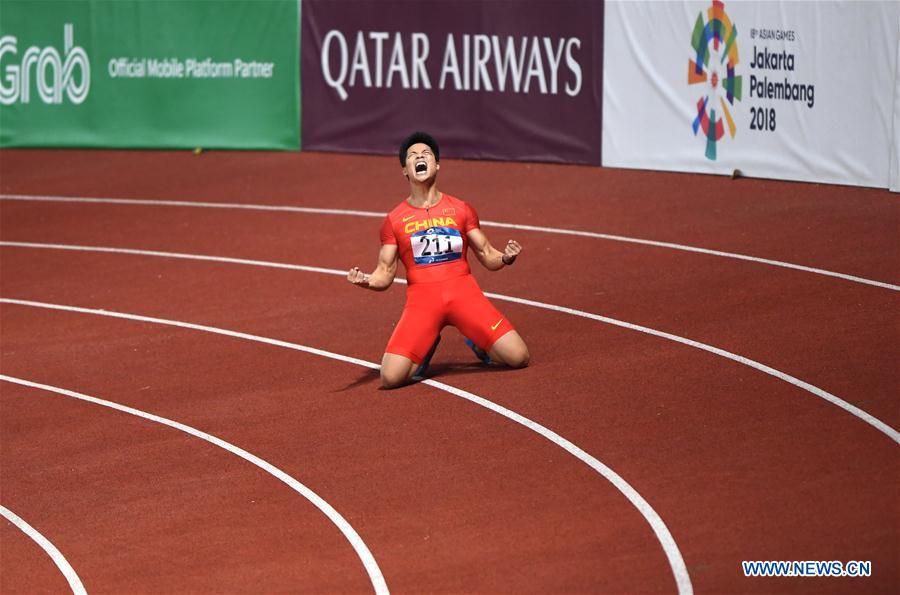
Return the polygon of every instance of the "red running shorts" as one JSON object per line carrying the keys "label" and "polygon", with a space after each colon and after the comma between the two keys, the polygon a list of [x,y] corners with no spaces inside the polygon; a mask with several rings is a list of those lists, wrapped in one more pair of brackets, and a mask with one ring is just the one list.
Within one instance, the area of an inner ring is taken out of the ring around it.
{"label": "red running shorts", "polygon": [[454,326],[479,347],[487,352],[500,337],[515,328],[486,298],[472,275],[468,274],[438,282],[415,283],[407,287],[407,303],[386,348],[386,352],[403,356],[418,364],[422,362],[443,327],[449,325]]}

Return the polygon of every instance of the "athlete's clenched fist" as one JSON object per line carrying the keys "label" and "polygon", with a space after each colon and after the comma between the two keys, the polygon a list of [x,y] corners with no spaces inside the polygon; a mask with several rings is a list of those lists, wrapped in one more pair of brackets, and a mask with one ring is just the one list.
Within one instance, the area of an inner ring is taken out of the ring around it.
{"label": "athlete's clenched fist", "polygon": [[368,287],[369,283],[369,275],[364,273],[357,267],[354,267],[349,270],[347,278],[350,283],[356,285],[363,287]]}
{"label": "athlete's clenched fist", "polygon": [[509,265],[513,264],[522,249],[522,247],[517,241],[510,239],[505,247],[503,256],[502,257],[503,264]]}

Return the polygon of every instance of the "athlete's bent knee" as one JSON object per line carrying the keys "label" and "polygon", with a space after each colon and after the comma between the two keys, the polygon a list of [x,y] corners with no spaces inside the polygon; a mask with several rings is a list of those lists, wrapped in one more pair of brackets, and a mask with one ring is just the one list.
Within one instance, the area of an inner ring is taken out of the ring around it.
{"label": "athlete's bent knee", "polygon": [[506,362],[509,367],[514,368],[523,368],[528,366],[530,362],[530,354],[526,348],[518,350],[508,358]]}
{"label": "athlete's bent knee", "polygon": [[523,368],[529,365],[530,359],[530,354],[526,344],[515,331],[510,331],[498,340],[491,349],[490,355],[493,360],[512,368]]}
{"label": "athlete's bent knee", "polygon": [[407,358],[391,354],[385,354],[381,364],[380,374],[383,388],[388,389],[398,388],[408,384],[415,368],[415,364]]}
{"label": "athlete's bent knee", "polygon": [[386,389],[393,389],[401,387],[408,383],[410,377],[406,374],[401,372],[382,369],[381,374],[382,387]]}

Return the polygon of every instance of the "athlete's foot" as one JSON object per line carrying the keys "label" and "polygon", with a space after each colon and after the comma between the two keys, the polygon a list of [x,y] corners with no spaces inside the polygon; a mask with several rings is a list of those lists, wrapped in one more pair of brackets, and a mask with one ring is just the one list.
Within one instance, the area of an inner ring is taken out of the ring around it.
{"label": "athlete's foot", "polygon": [[470,348],[479,360],[488,365],[492,363],[490,356],[482,349],[475,345],[471,339],[464,337],[465,344]]}
{"label": "athlete's foot", "polygon": [[425,358],[415,372],[411,380],[422,380],[429,366],[431,360],[441,340],[441,335],[439,334],[436,339]]}

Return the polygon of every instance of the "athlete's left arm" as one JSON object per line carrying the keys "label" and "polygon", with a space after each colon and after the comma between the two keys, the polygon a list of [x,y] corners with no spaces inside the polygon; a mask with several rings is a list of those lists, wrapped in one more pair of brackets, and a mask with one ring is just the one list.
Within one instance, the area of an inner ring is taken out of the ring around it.
{"label": "athlete's left arm", "polygon": [[511,265],[516,259],[522,249],[521,245],[514,240],[510,239],[502,252],[493,247],[487,237],[480,228],[473,228],[467,234],[469,244],[476,256],[483,266],[489,270],[494,271],[501,269],[505,265]]}

